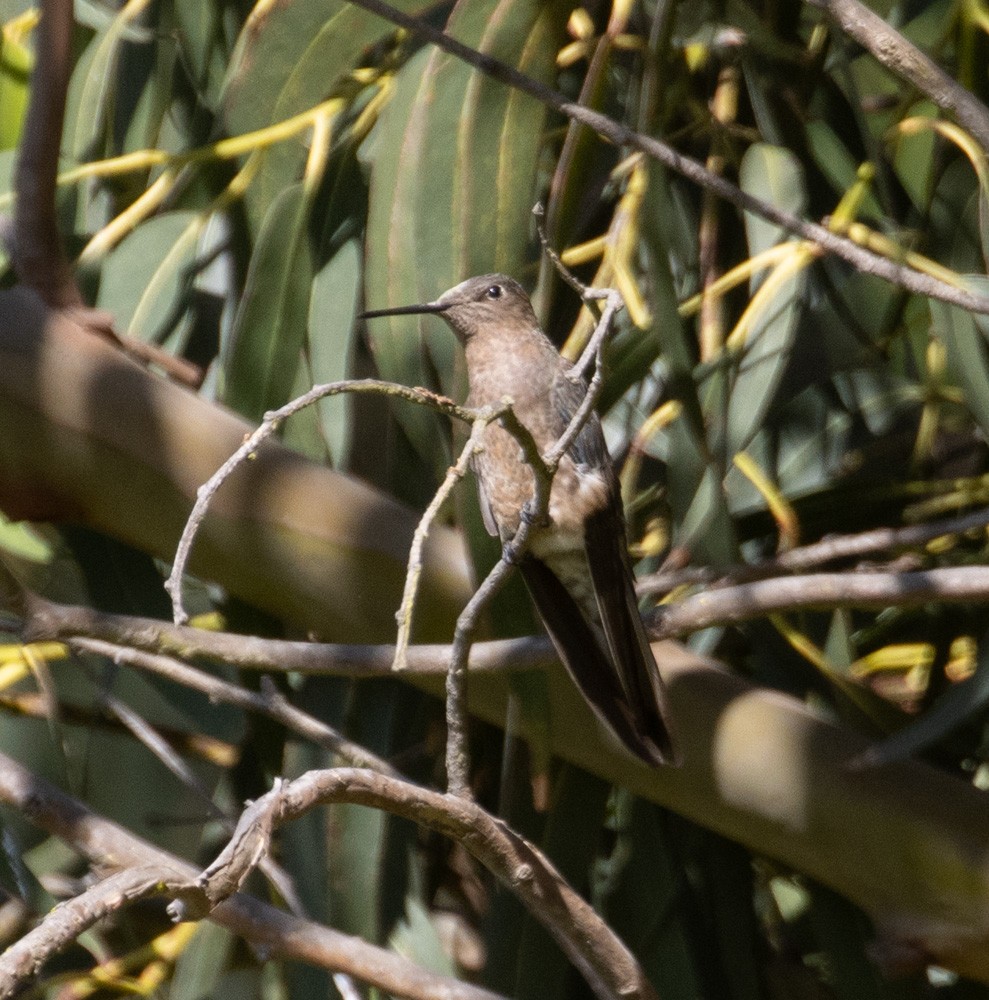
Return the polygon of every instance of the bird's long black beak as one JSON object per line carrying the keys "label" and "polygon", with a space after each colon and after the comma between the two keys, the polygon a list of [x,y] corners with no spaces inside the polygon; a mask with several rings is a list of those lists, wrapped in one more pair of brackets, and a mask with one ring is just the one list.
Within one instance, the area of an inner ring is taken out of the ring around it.
{"label": "bird's long black beak", "polygon": [[418,305],[414,305],[367,311],[360,314],[359,319],[371,319],[384,316],[440,313],[446,311],[450,306],[436,302]]}

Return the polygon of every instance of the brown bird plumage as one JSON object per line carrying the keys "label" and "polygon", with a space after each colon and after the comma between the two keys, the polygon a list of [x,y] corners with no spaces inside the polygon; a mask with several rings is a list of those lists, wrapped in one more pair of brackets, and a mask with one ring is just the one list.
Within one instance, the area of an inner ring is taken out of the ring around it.
{"label": "brown bird plumage", "polygon": [[[535,526],[519,568],[545,626],[566,668],[594,711],[629,750],[650,764],[670,763],[674,757],[660,679],[637,607],[620,495],[598,418],[593,413],[560,463],[551,491],[548,524]],[[561,438],[587,390],[540,328],[526,292],[516,281],[501,274],[473,277],[446,292],[432,303],[364,313],[365,318],[408,313],[437,313],[449,324],[464,347],[470,389],[467,404],[477,408],[511,397],[514,411],[544,454]],[[534,497],[534,477],[515,438],[498,424],[486,428],[482,449],[474,458],[485,525],[505,543],[516,534],[524,505]]]}

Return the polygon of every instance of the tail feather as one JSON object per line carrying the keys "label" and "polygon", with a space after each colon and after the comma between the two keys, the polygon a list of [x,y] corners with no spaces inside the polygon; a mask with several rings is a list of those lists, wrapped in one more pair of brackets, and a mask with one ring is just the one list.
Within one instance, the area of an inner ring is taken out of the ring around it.
{"label": "tail feather", "polygon": [[[610,638],[605,649],[576,601],[548,564],[530,554],[523,559],[520,569],[538,611],[562,661],[590,707],[632,753],[653,766],[670,763],[674,758],[672,742],[657,701],[657,691],[649,680],[649,668],[656,669],[650,653],[648,664],[643,661],[642,647],[636,642],[637,655],[633,663],[624,663],[617,658]],[[639,631],[644,639],[644,630],[636,612]]]}
{"label": "tail feather", "polygon": [[610,508],[586,519],[585,528],[585,547],[602,629],[606,637],[609,653],[618,675],[618,681],[633,712],[636,726],[658,747],[665,763],[673,763],[676,757],[666,710],[666,698],[648,637],[639,612],[632,569],[626,546],[623,524]]}

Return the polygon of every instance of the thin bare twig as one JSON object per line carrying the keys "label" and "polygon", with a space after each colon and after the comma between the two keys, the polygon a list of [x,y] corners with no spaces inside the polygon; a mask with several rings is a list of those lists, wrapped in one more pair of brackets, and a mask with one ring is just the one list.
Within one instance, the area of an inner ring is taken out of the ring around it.
{"label": "thin bare twig", "polygon": [[565,95],[546,86],[500,60],[471,48],[422,20],[398,10],[382,0],[350,0],[355,4],[406,29],[498,81],[529,95],[566,116],[589,127],[616,145],[637,149],[658,162],[747,212],[753,213],[818,246],[824,251],[842,259],[863,273],[879,277],[914,293],[953,304],[977,313],[989,313],[989,298],[949,284],[874,253],[821,225],[797,217],[744,191],[725,179],[709,171],[699,162],[681,154],[668,145],[590,108],[570,101]]}
{"label": "thin bare twig", "polygon": [[334,395],[345,393],[367,393],[393,396],[430,407],[442,413],[470,422],[477,416],[450,400],[424,389],[413,388],[375,379],[348,380],[317,386],[278,409],[266,414],[260,425],[197,492],[197,498],[189,515],[177,548],[171,572],[164,585],[172,600],[173,620],[180,625],[189,621],[182,603],[182,580],[195,537],[210,503],[223,484],[244,462],[249,461],[263,443],[274,434],[282,421],[319,400]]}
{"label": "thin bare twig", "polygon": [[542,202],[538,202],[533,206],[532,213],[536,220],[536,231],[544,255],[548,258],[564,281],[582,298],[584,298],[587,288],[564,263],[560,255],[551,244],[548,238],[542,221],[545,215],[545,210]]}
{"label": "thin bare twig", "polygon": [[[735,584],[729,583],[657,609],[649,618],[648,631],[653,639],[667,638],[709,627],[802,608],[867,607],[902,607],[937,601],[955,603],[989,601],[989,569],[980,566],[936,568],[920,572],[826,573]],[[391,672],[395,648],[389,645],[344,645],[270,640],[198,630],[149,619],[113,615],[83,607],[56,605],[29,593],[20,600],[24,641],[63,640],[87,637],[150,652],[169,651],[185,657],[206,656],[249,669],[351,677],[385,676]],[[985,526],[985,511],[954,519],[900,529],[888,529],[823,541],[788,554],[805,565],[862,554],[880,547],[917,544],[948,534]],[[470,644],[470,670],[486,672],[546,668],[557,660],[547,639],[543,636]],[[448,673],[452,646],[436,644],[408,648],[406,672],[424,676]],[[723,574],[711,574],[702,567],[685,582],[710,583],[724,579]],[[646,580],[648,593],[664,585],[661,574]]]}
{"label": "thin bare twig", "polygon": [[[605,298],[605,305],[597,324],[579,358],[569,373],[573,379],[585,378],[593,360],[595,367],[588,391],[581,406],[575,414],[565,439],[572,433],[562,451],[559,442],[553,452],[559,451],[560,456],[570,447],[586,420],[599,395],[604,372],[603,355],[604,342],[609,331],[614,315],[624,307],[623,299],[618,291],[611,289],[601,290],[587,289],[585,299]],[[604,296],[596,294],[600,291],[604,291]]]}
{"label": "thin bare twig", "polygon": [[443,794],[370,772],[351,769],[337,769],[309,772],[281,788],[282,822],[297,818],[318,804],[349,802],[385,810],[440,832],[461,844],[523,903],[550,933],[601,1000],[654,1000],[656,995],[638,961],[590,905],[577,894],[542,853],[503,823],[474,803],[453,795]]}
{"label": "thin bare twig", "polygon": [[470,761],[467,742],[467,664],[474,634],[480,615],[508,579],[515,565],[515,558],[524,551],[532,525],[529,519],[523,518],[518,531],[506,549],[511,548],[513,555],[503,553],[458,617],[450,650],[446,684],[445,714],[447,727],[446,757],[447,785],[450,795],[466,800],[471,798],[470,779]]}
{"label": "thin bare twig", "polygon": [[636,591],[643,595],[666,593],[680,585],[729,585],[803,571],[833,562],[857,558],[880,552],[923,546],[937,539],[989,527],[989,507],[950,518],[896,528],[885,527],[854,534],[829,536],[817,542],[796,548],[759,563],[726,567],[686,567],[681,570],[663,571],[639,578]]}
{"label": "thin bare twig", "polygon": [[[89,638],[155,654],[164,653],[181,659],[210,658],[246,669],[312,675],[363,678],[388,676],[393,670],[394,645],[333,644],[272,639],[203,630],[148,618],[110,614],[84,606],[60,605],[28,593],[26,601],[27,612],[19,629],[24,642]],[[548,639],[542,636],[488,641],[472,645],[469,667],[472,672],[496,672],[544,668],[556,660]],[[450,644],[428,644],[409,647],[405,666],[408,674],[425,676],[446,674],[449,662]]]}
{"label": "thin bare twig", "polygon": [[[418,1000],[506,1000],[500,995],[454,978],[435,974],[390,951],[317,923],[293,916],[251,897],[239,893],[213,909],[210,919],[246,939],[265,959],[280,958],[305,962],[334,971],[340,971],[379,988],[383,993]],[[0,754],[0,801],[49,834],[59,837],[93,864],[106,867],[157,866],[160,878],[171,871],[193,883],[201,873],[192,865],[152,845],[86,807],[6,755]]]}
{"label": "thin bare twig", "polygon": [[816,574],[760,581],[721,588],[694,595],[678,603],[659,606],[650,616],[649,633],[655,639],[668,638],[693,632],[719,624],[739,622],[781,612],[811,609],[911,607],[933,602],[961,603],[974,602],[983,603],[989,600],[989,566],[943,568],[903,573],[848,573]]}
{"label": "thin bare twig", "polygon": [[444,480],[424,512],[414,533],[409,555],[405,586],[400,607],[396,615],[398,628],[393,665],[394,670],[398,671],[407,669],[407,656],[411,635],[415,600],[422,571],[422,552],[430,528],[441,507],[457,483],[463,478],[476,451],[480,448],[483,432],[491,422],[503,415],[507,407],[502,407],[485,411],[474,420],[469,438],[454,466],[450,467]]}
{"label": "thin bare twig", "polygon": [[60,903],[39,924],[0,954],[0,998],[12,997],[26,982],[38,974],[45,962],[74,942],[82,933],[102,919],[142,899],[166,895],[192,900],[203,893],[187,873],[176,872],[161,864],[152,864],[124,870],[106,878],[72,899]]}
{"label": "thin bare twig", "polygon": [[325,748],[349,762],[389,774],[396,774],[391,765],[359,745],[348,740],[331,727],[287,702],[272,685],[260,693],[251,692],[168,656],[144,652],[98,639],[74,638],[67,641],[71,648],[107,657],[115,662],[125,663],[145,671],[151,672],[203,693],[213,701],[225,703],[270,717],[291,730]]}

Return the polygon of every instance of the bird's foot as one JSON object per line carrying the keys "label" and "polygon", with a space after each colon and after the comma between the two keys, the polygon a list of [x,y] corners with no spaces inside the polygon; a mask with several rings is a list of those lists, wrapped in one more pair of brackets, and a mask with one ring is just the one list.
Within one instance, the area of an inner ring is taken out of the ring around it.
{"label": "bird's foot", "polygon": [[507,564],[511,566],[517,566],[520,562],[522,557],[522,553],[520,548],[513,539],[505,543],[502,548],[502,560]]}
{"label": "bird's foot", "polygon": [[513,537],[502,545],[502,559],[511,565],[518,565],[524,554],[525,546],[534,528],[543,527],[550,522],[547,514],[538,512],[535,502],[531,500],[524,504],[519,513],[520,528]]}
{"label": "bird's foot", "polygon": [[544,527],[549,524],[549,517],[547,513],[541,513],[537,511],[536,505],[534,500],[529,500],[523,506],[520,512],[520,522],[529,527]]}

